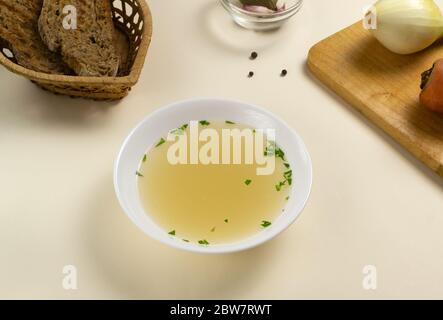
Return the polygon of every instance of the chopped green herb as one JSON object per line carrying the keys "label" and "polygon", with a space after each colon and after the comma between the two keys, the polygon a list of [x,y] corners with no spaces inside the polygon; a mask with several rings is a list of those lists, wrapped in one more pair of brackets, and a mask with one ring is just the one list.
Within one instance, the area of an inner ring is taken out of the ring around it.
{"label": "chopped green herb", "polygon": [[182,239],[182,241],[189,243],[190,241],[186,239]]}
{"label": "chopped green herb", "polygon": [[136,175],[139,177],[144,177],[143,174],[142,174],[138,171],[136,171]]}
{"label": "chopped green herb", "polygon": [[174,236],[176,235],[176,231],[174,230],[171,231],[167,234]]}
{"label": "chopped green herb", "polygon": [[155,147],[158,147],[165,143],[167,141],[163,138],[162,137],[158,143],[157,143]]}
{"label": "chopped green herb", "polygon": [[286,172],[285,171],[284,176],[289,185],[293,184],[292,183],[292,170]]}
{"label": "chopped green herb", "polygon": [[227,223],[229,222],[229,219],[225,219],[224,222]]}
{"label": "chopped green herb", "polygon": [[264,229],[265,228],[269,227],[272,223],[268,221],[264,220],[263,220],[261,225]]}
{"label": "chopped green herb", "polygon": [[275,186],[277,191],[280,191],[282,187],[286,184],[286,180],[280,182]]}
{"label": "chopped green herb", "polygon": [[276,153],[276,148],[275,143],[274,141],[270,141],[269,140],[268,145],[265,149],[264,154],[264,156],[269,156],[271,157],[275,155]]}
{"label": "chopped green herb", "polygon": [[171,134],[176,135],[183,135],[187,128],[188,128],[188,124],[185,124],[180,127],[170,131]]}
{"label": "chopped green herb", "polygon": [[284,172],[284,177],[287,179],[292,177],[292,170],[291,170]]}
{"label": "chopped green herb", "polygon": [[255,134],[256,133],[256,129],[254,129],[251,131]]}
{"label": "chopped green herb", "polygon": [[[278,183],[275,187],[277,191],[281,191],[282,187],[288,183],[288,185],[292,185],[292,170],[287,170],[289,171],[285,171],[283,175],[284,176],[284,180]],[[279,154],[284,157],[284,154],[282,150],[281,152],[281,149],[277,149],[280,150]],[[290,166],[288,163],[284,163],[284,164],[286,168],[290,168]],[[290,198],[288,197],[286,200],[287,200]]]}
{"label": "chopped green herb", "polygon": [[216,228],[217,227],[214,227],[209,231],[214,232],[215,232]]}
{"label": "chopped green herb", "polygon": [[224,122],[227,124],[231,124],[231,125],[235,124],[235,122],[229,121],[228,120]]}
{"label": "chopped green herb", "polygon": [[288,196],[284,199],[289,200],[290,198],[290,196]]}
{"label": "chopped green herb", "polygon": [[211,125],[209,124],[211,123],[205,120],[203,120],[199,121],[200,125],[205,126]]}
{"label": "chopped green herb", "polygon": [[180,129],[182,128],[178,128],[173,130],[172,131],[171,129],[170,134],[178,136],[178,135],[182,135],[184,134],[184,130]]}
{"label": "chopped green herb", "polygon": [[244,182],[248,187],[252,182],[252,180],[248,180],[250,179],[244,181],[246,182]]}
{"label": "chopped green herb", "polygon": [[202,245],[209,245],[209,242],[206,240],[199,240],[198,243]]}
{"label": "chopped green herb", "polygon": [[281,158],[284,162],[285,160],[285,154],[282,149],[278,148],[277,147],[275,151],[275,155],[277,158]]}
{"label": "chopped green herb", "polygon": [[147,157],[146,153],[143,157],[142,162],[146,162],[147,161]]}

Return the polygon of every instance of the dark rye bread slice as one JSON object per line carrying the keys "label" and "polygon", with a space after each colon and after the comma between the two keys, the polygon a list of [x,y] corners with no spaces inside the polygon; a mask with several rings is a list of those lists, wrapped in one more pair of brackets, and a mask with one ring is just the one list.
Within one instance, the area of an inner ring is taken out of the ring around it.
{"label": "dark rye bread slice", "polygon": [[39,36],[37,23],[44,0],[0,0],[0,37],[10,45],[18,64],[24,67],[35,71],[53,74],[73,74],[69,68],[63,61],[60,55],[50,52]]}
{"label": "dark rye bread slice", "polygon": [[[118,71],[119,63],[120,59],[114,46],[114,28],[110,0],[44,0],[43,7],[39,21],[39,29],[41,37],[50,50],[56,52],[60,52],[64,60],[74,71],[77,75],[84,76],[116,76]],[[68,17],[62,10],[68,5],[75,6],[77,13],[77,29],[65,29],[62,22]]]}

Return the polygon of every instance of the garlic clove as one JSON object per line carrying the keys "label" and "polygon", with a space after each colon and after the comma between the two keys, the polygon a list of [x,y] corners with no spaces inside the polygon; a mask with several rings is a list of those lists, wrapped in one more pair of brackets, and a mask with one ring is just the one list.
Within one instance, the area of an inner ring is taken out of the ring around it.
{"label": "garlic clove", "polygon": [[249,5],[245,5],[244,4],[243,9],[250,12],[266,14],[273,13],[275,13],[276,12],[268,8],[263,6]]}
{"label": "garlic clove", "polygon": [[279,5],[277,9],[277,12],[282,12],[286,10],[286,4],[284,3],[280,5]]}

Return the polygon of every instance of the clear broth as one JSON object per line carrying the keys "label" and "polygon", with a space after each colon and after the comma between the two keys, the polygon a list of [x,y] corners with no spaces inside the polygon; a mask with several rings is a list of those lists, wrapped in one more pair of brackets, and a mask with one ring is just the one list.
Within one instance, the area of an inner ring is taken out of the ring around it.
{"label": "clear broth", "polygon": [[[254,235],[266,228],[272,227],[272,222],[284,213],[284,208],[291,191],[291,187],[288,182],[279,189],[277,185],[283,180],[284,174],[290,170],[289,164],[280,157],[275,158],[275,169],[272,174],[259,176],[256,174],[257,164],[247,164],[225,165],[221,164],[197,165],[184,164],[172,165],[167,160],[168,147],[175,143],[166,141],[159,146],[153,147],[147,151],[146,156],[141,163],[138,172],[138,184],[140,197],[143,205],[150,214],[152,219],[168,233],[182,241],[198,243],[206,245],[231,243]],[[241,125],[222,122],[212,122],[204,128],[216,129],[220,135],[223,128],[234,128],[243,129],[247,127]],[[189,141],[189,126],[185,131],[188,135]]]}

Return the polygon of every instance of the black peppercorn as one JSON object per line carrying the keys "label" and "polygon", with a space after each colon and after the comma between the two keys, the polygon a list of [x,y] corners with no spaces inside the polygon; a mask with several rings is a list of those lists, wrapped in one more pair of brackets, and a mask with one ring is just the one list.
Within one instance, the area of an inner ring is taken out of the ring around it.
{"label": "black peppercorn", "polygon": [[281,72],[281,76],[284,77],[287,75],[288,71],[285,69],[284,68]]}
{"label": "black peppercorn", "polygon": [[248,78],[252,78],[254,76],[254,72],[250,71],[248,74]]}
{"label": "black peppercorn", "polygon": [[251,60],[255,60],[258,56],[257,51],[256,53],[255,51],[251,53],[250,58]]}

